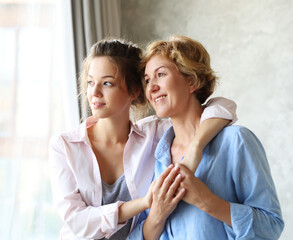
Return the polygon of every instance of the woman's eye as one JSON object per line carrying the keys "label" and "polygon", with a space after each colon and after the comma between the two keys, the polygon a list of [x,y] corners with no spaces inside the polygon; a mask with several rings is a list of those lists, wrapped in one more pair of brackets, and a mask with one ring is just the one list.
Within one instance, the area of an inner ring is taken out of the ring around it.
{"label": "woman's eye", "polygon": [[166,75],[163,73],[158,73],[158,77],[162,77]]}
{"label": "woman's eye", "polygon": [[107,86],[111,86],[114,85],[110,82],[104,82],[104,85]]}
{"label": "woman's eye", "polygon": [[94,82],[90,80],[89,79],[87,83],[89,84],[87,85],[93,86],[94,84]]}
{"label": "woman's eye", "polygon": [[145,79],[146,86],[148,83],[149,85],[150,79]]}

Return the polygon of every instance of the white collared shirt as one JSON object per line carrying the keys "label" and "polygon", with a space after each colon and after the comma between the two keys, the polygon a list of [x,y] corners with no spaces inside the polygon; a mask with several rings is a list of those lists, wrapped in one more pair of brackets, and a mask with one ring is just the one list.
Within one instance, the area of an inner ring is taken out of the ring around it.
{"label": "white collared shirt", "polygon": [[[49,153],[51,172],[51,180],[54,204],[64,223],[60,235],[60,239],[99,239],[104,237],[108,238],[119,229],[125,224],[118,224],[118,208],[124,202],[118,201],[114,203],[101,206],[102,200],[102,189],[101,176],[98,163],[95,155],[92,149],[87,133],[87,128],[95,124],[98,120],[92,117],[90,117],[73,131],[56,136],[51,139]],[[129,192],[133,200],[134,199],[145,196],[154,174],[154,163],[155,165],[154,153],[158,142],[163,134],[171,125],[171,121],[167,119],[160,119],[155,116],[150,116],[131,125],[128,141],[125,146],[123,160],[124,173]],[[237,120],[236,113],[236,105],[233,101],[223,98],[216,98],[210,100],[202,115],[201,121],[210,118],[220,118],[231,119],[233,123]],[[138,217],[133,218],[133,225],[135,225]]]}

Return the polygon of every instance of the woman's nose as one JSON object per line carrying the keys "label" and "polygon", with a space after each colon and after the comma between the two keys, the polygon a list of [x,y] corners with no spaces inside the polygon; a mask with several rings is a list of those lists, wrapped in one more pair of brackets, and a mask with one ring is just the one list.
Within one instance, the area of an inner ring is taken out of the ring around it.
{"label": "woman's nose", "polygon": [[157,92],[155,91],[159,90],[159,85],[158,85],[156,80],[154,78],[152,81],[151,80],[147,86],[147,91],[152,92]]}
{"label": "woman's nose", "polygon": [[99,85],[100,84],[96,84],[92,89],[92,95],[96,97],[102,97],[103,96],[101,88]]}

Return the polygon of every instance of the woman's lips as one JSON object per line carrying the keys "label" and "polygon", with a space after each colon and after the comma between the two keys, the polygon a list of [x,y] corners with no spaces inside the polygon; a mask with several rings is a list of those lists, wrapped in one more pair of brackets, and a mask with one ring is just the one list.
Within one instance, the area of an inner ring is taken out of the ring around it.
{"label": "woman's lips", "polygon": [[106,105],[105,103],[99,102],[93,102],[92,105],[94,108],[100,108]]}
{"label": "woman's lips", "polygon": [[155,98],[154,97],[154,102],[157,103],[161,101],[166,98],[166,95],[162,95],[160,96],[159,96]]}

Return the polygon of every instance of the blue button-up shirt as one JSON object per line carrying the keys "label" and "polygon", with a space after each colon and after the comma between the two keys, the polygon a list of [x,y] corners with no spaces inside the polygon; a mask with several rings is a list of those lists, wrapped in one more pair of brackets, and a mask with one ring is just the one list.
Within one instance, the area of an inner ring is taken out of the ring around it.
{"label": "blue button-up shirt", "polygon": [[[204,150],[202,159],[194,175],[205,183],[213,193],[230,203],[232,227],[214,218],[208,214],[194,206],[181,201],[178,204],[176,208],[166,221],[165,227],[160,238],[161,240],[174,239],[178,240],[182,239],[186,240],[190,239],[209,240],[234,239],[278,239],[283,229],[284,225],[282,218],[280,206],[270,171],[269,165],[263,148],[260,142],[254,134],[246,128],[238,126],[229,126],[222,130],[207,146]],[[155,179],[171,164],[170,148],[175,135],[172,126],[163,136],[158,145],[155,154],[156,161],[155,170]],[[146,211],[146,215],[142,214],[140,223],[129,236],[129,239],[143,239],[142,232],[142,228],[145,218],[149,211]]]}

